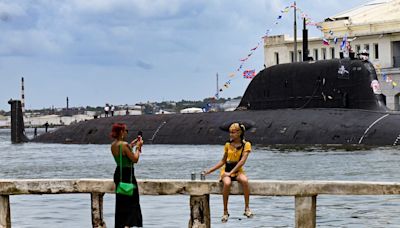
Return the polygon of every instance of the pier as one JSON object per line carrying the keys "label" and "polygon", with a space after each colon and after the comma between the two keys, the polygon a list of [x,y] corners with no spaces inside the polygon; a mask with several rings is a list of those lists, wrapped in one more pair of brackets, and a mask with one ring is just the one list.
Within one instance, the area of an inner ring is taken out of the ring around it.
{"label": "pier", "polygon": [[[400,195],[400,183],[392,182],[372,182],[350,181],[286,181],[264,180],[254,180],[249,182],[251,195],[266,196],[290,196],[294,197],[295,210],[295,217],[294,226],[300,228],[312,228],[316,227],[316,219],[317,195]],[[114,182],[110,179],[0,179],[0,228],[10,228],[12,223],[11,218],[11,213],[10,196],[14,195],[41,194],[61,194],[84,193],[91,194],[91,210],[92,226],[95,228],[105,228],[106,225],[103,219],[103,197],[105,193],[110,193],[114,194]],[[143,179],[138,181],[140,193],[142,195],[190,195],[190,216],[188,224],[189,228],[208,228],[211,226],[210,215],[209,194],[222,194],[222,183],[217,181],[199,180],[194,181],[173,179],[169,180],[163,179]],[[241,186],[234,182],[231,189],[231,195],[237,195],[242,194]]]}

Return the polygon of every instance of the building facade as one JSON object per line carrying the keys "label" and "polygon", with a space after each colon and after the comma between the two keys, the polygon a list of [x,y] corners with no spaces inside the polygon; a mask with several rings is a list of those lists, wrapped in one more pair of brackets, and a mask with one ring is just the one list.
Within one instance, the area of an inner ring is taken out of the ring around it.
{"label": "building facade", "polygon": [[[339,58],[340,56],[342,40],[346,37],[350,44],[353,51],[357,54],[365,50],[369,53],[369,60],[374,64],[377,71],[383,93],[386,95],[386,103],[389,108],[395,110],[400,110],[400,12],[400,0],[382,0],[368,3],[351,10],[336,15],[325,19],[320,25],[322,27],[323,37],[319,38],[310,38],[308,45],[308,56],[315,60],[321,60]],[[294,39],[286,35],[267,36],[264,40],[264,62],[267,67],[278,64],[295,62],[294,47]],[[297,44],[297,48],[298,52],[296,61],[302,61],[303,56],[302,41],[298,39]],[[329,41],[329,44],[324,44],[323,38]],[[334,38],[337,38],[337,43],[334,42]]]}

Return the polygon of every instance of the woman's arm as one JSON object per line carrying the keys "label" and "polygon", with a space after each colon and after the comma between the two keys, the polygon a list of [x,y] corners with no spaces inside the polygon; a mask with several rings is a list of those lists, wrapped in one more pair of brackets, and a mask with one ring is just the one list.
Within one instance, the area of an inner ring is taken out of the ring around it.
{"label": "woman's arm", "polygon": [[124,148],[124,153],[133,163],[137,163],[139,160],[141,148],[141,144],[142,146],[143,142],[137,142],[135,149],[135,151],[132,151],[132,147],[128,144],[125,144]]}
{"label": "woman's arm", "polygon": [[206,170],[205,175],[207,175],[222,167],[226,162],[227,157],[227,153],[224,153],[224,155],[222,159],[213,167],[207,171]]}

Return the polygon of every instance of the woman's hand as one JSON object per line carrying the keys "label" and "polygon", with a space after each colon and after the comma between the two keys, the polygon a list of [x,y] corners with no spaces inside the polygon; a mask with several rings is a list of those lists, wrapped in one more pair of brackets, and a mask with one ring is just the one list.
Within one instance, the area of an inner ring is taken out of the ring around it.
{"label": "woman's hand", "polygon": [[231,176],[231,172],[225,172],[222,177],[230,177]]}
{"label": "woman's hand", "polygon": [[134,139],[130,144],[131,147],[133,148],[136,144],[138,140],[139,139]]}
{"label": "woman's hand", "polygon": [[143,141],[141,137],[140,137],[136,139],[136,149],[141,152],[141,148],[144,142]]}
{"label": "woman's hand", "polygon": [[211,172],[208,170],[204,170],[201,172],[205,175],[209,175]]}

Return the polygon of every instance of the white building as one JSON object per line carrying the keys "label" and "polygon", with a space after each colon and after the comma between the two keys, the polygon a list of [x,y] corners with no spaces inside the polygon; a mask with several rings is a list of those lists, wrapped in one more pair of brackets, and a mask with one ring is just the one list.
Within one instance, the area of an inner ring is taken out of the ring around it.
{"label": "white building", "polygon": [[[392,109],[396,110],[400,110],[399,100],[400,92],[400,0],[379,0],[370,2],[348,11],[326,18],[321,24],[324,38],[330,40],[329,46],[323,45],[323,38],[309,38],[309,56],[316,60],[339,58],[341,41],[346,34],[353,50],[358,53],[365,49],[370,53],[370,60],[375,66],[379,75],[382,89],[386,96],[387,106]],[[283,63],[289,63],[294,61],[294,39],[286,35],[278,35],[265,38],[264,43],[264,61],[266,66],[270,66]],[[303,52],[302,47],[302,41],[300,38],[297,45],[297,61],[301,61]],[[383,82],[381,71],[391,77],[398,85],[393,87],[392,83]],[[338,38],[336,45],[333,41],[334,37]],[[297,29],[301,31],[302,27]]]}

